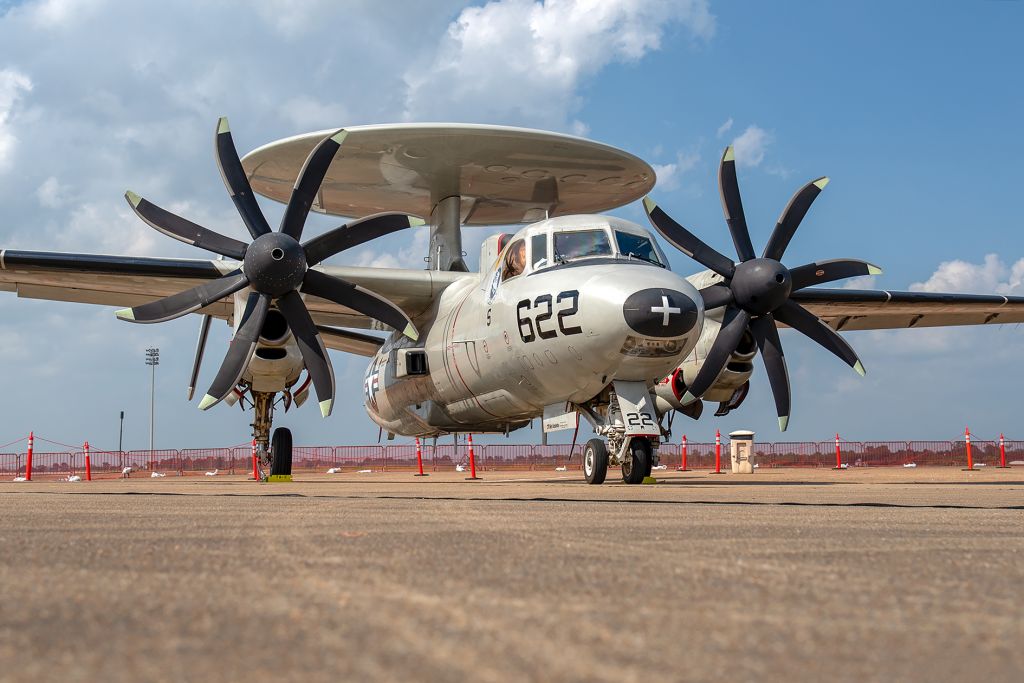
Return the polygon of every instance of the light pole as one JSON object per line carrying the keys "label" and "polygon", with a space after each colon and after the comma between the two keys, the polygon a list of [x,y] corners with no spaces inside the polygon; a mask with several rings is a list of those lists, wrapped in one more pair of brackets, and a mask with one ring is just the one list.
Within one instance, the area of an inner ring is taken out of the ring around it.
{"label": "light pole", "polygon": [[120,413],[119,440],[118,445],[119,460],[122,468],[124,467],[123,460],[123,425],[125,413],[123,410]]}
{"label": "light pole", "polygon": [[150,449],[151,455],[154,448],[155,410],[155,369],[159,362],[159,348],[148,348],[146,351],[146,364],[151,367],[151,400]]}

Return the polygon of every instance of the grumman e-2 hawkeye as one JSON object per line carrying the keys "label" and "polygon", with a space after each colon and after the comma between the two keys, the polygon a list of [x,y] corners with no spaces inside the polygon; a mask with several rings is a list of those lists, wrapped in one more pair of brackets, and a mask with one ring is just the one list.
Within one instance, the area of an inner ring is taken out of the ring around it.
{"label": "grumman e-2 hawkeye", "polygon": [[[783,431],[790,417],[790,384],[777,327],[796,328],[863,375],[861,360],[837,331],[1024,322],[1024,297],[829,289],[814,286],[881,271],[871,264],[847,258],[787,267],[782,262],[787,245],[828,178],[808,182],[787,203],[762,253],[755,252],[745,223],[732,148],[722,156],[718,180],[725,216],[738,258],[732,261],[677,223],[646,196],[655,185],[655,172],[644,160],[606,145],[555,133],[495,126],[436,124],[364,126],[298,136],[271,143],[239,159],[226,119],[219,120],[214,138],[218,168],[252,241],[247,243],[209,231],[128,191],[126,198],[143,221],[168,236],[220,255],[211,261],[0,250],[0,287],[23,297],[119,306],[118,318],[139,323],[163,322],[194,312],[203,316],[189,390],[191,400],[212,318],[226,319],[235,332],[225,358],[199,405],[204,410],[222,401],[253,408],[253,435],[271,475],[290,474],[292,434],[284,427],[271,431],[275,408],[301,406],[313,390],[323,416],[331,415],[336,389],[328,348],[370,357],[363,385],[367,414],[390,435],[430,437],[454,433],[508,433],[541,416],[545,431],[576,428],[581,414],[598,436],[584,447],[584,475],[591,484],[603,483],[609,465],[619,465],[626,483],[640,483],[655,463],[674,411],[699,419],[705,402],[718,402],[717,416],[737,408],[747,394],[754,356],[761,353]],[[376,237],[429,224],[430,242],[424,270],[328,265],[327,259]],[[673,272],[656,239],[641,226],[601,213],[642,198],[652,225],[670,243],[707,269],[687,277]],[[462,225],[527,225],[514,234],[492,234],[482,244],[479,273],[468,272],[462,249]],[[309,210],[358,219],[310,239],[302,234]],[[253,192],[287,204],[279,229],[270,229]],[[387,337],[352,330],[391,330]]]}

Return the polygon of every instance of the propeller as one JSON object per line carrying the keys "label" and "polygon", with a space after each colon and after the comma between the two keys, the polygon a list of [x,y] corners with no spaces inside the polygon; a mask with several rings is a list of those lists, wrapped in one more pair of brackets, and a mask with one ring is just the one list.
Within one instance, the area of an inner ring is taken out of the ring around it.
{"label": "propeller", "polygon": [[[227,237],[178,216],[128,191],[125,196],[135,213],[151,227],[175,239],[242,262],[240,266],[217,279],[179,293],[149,303],[115,312],[119,319],[139,323],[157,323],[184,316],[249,287],[250,291],[241,319],[219,371],[198,408],[206,410],[225,398],[237,385],[254,352],[269,310],[275,306],[287,320],[316,391],[324,418],[332,411],[335,392],[334,374],[323,340],[299,292],[324,298],[388,325],[414,340],[419,336],[410,318],[394,303],[349,281],[311,268],[339,252],[393,232],[424,224],[423,220],[400,213],[382,213],[362,218],[300,243],[306,219],[329,167],[347,134],[343,128],[320,142],[311,152],[300,172],[277,232],[272,231],[258,204],[236,150],[226,117],[219,119],[215,133],[216,158],[222,178],[253,242],[247,243]],[[191,398],[208,326],[208,316],[203,324],[189,392]]]}
{"label": "propeller", "polygon": [[706,310],[724,307],[722,327],[703,364],[681,400],[683,404],[692,403],[709,390],[748,331],[756,342],[766,369],[776,406],[780,430],[785,432],[790,418],[791,392],[787,367],[777,328],[779,321],[799,331],[833,353],[863,376],[864,366],[848,343],[820,319],[790,298],[791,293],[809,286],[856,276],[881,274],[880,268],[863,261],[844,259],[809,263],[790,270],[780,262],[786,249],[813,202],[829,182],[828,177],[821,177],[806,184],[794,194],[784,209],[760,258],[756,257],[748,231],[737,180],[734,150],[730,145],[724,152],[719,168],[719,187],[724,214],[739,260],[735,262],[717,251],[671,218],[648,197],[644,199],[644,207],[652,224],[673,246],[722,277],[722,281],[700,290]]}

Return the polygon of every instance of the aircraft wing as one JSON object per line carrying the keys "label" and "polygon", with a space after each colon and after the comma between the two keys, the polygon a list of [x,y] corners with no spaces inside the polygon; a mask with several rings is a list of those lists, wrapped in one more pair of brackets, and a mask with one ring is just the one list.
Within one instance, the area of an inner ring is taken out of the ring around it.
{"label": "aircraft wing", "polygon": [[989,295],[812,288],[792,292],[790,298],[816,315],[837,331],[916,328],[927,327],[1016,323],[1024,322],[1024,297]]}
{"label": "aircraft wing", "polygon": [[[240,263],[230,260],[208,260],[137,257],[11,250],[1,250],[0,255],[0,291],[11,291],[24,298],[95,304],[120,308],[135,306],[185,290],[234,270]],[[317,269],[362,286],[392,301],[414,319],[428,310],[442,290],[467,274],[442,271],[335,266],[318,266]],[[378,322],[332,302],[309,295],[306,303],[317,325],[372,329],[385,329]],[[344,340],[341,335],[324,335],[327,347],[350,351],[357,349],[370,350],[364,339]],[[225,320],[233,315],[232,299],[227,297],[199,311]]]}

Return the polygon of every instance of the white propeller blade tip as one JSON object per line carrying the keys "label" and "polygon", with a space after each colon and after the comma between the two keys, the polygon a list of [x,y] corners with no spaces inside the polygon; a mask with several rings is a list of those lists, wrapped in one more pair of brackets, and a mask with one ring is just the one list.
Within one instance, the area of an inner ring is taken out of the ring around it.
{"label": "white propeller blade tip", "polygon": [[333,400],[331,399],[319,402],[319,406],[322,414],[322,417],[326,418],[331,414],[333,405]]}
{"label": "white propeller blade tip", "polygon": [[199,404],[198,408],[205,411],[217,403],[218,399],[208,394],[206,394]]}
{"label": "white propeller blade tip", "polygon": [[134,321],[135,319],[133,309],[129,308],[115,310],[115,316],[119,319],[127,321]]}

